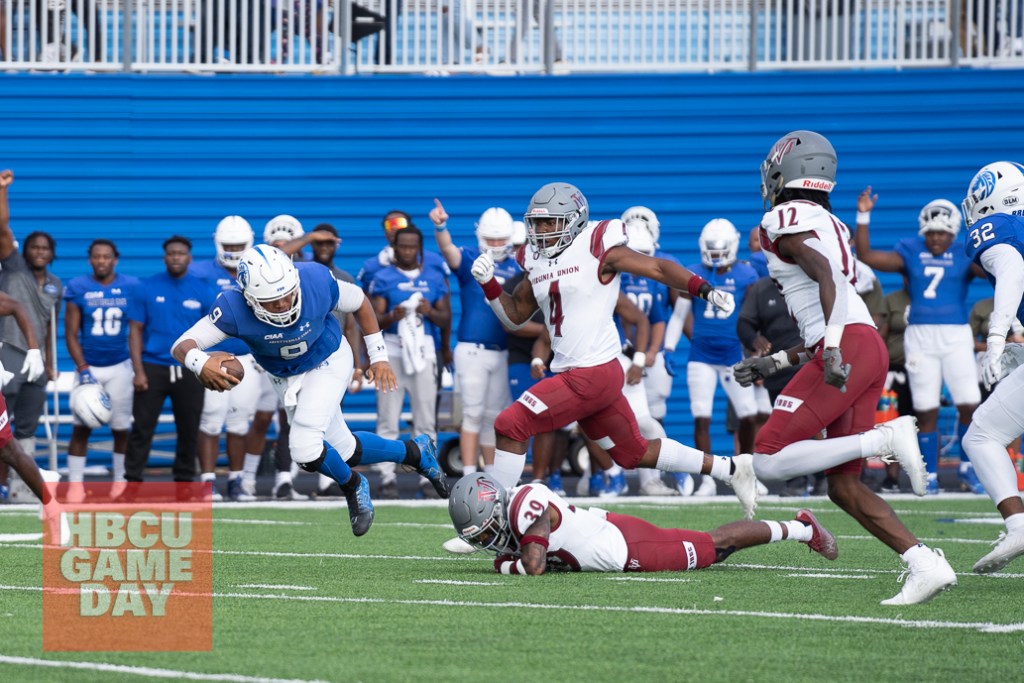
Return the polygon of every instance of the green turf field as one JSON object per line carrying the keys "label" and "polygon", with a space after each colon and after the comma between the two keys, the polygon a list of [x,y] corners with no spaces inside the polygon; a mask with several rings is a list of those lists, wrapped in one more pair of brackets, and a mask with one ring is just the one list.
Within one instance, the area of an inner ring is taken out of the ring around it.
{"label": "green turf field", "polygon": [[[790,541],[748,550],[713,568],[697,572],[661,574],[553,574],[540,577],[496,576],[487,556],[446,556],[439,545],[453,535],[444,507],[437,502],[401,505],[378,504],[374,528],[362,539],[352,538],[341,504],[289,506],[223,505],[214,509],[214,651],[201,653],[43,653],[40,542],[8,536],[40,531],[35,513],[12,506],[0,508],[0,681],[137,681],[164,678],[241,681],[483,681],[487,680],[604,681],[1014,681],[1024,676],[1024,561],[995,576],[974,576],[969,570],[1002,528],[988,498],[951,496],[924,500],[906,496],[890,499],[910,528],[929,545],[942,548],[958,573],[959,585],[927,605],[893,608],[878,604],[898,591],[899,559],[824,499],[807,503],[839,539],[840,557],[834,564]],[[739,517],[738,504],[723,495],[707,504],[658,504],[645,501],[603,507],[641,516],[657,524],[706,530]],[[802,502],[775,499],[759,506],[760,519],[790,519]],[[43,660],[78,665],[45,666]]]}

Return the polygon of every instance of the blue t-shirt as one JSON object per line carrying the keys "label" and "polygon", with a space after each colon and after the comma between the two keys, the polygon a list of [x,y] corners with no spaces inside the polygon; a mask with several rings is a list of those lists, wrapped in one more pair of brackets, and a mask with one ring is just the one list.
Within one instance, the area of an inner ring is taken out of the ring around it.
{"label": "blue t-shirt", "polygon": [[128,336],[129,328],[127,320],[130,303],[136,295],[139,279],[132,276],[116,274],[110,284],[102,284],[90,276],[81,276],[74,278],[65,286],[64,299],[78,307],[81,312],[79,340],[86,363],[91,366],[106,367],[120,363],[129,358]]}
{"label": "blue t-shirt", "polygon": [[720,274],[702,264],[690,265],[689,270],[705,279],[717,289],[731,293],[735,300],[735,310],[727,316],[719,309],[698,298],[693,299],[693,324],[691,344],[690,361],[716,365],[732,365],[743,359],[743,353],[736,329],[739,311],[748,288],[759,278],[755,269],[746,262],[737,261],[727,273]]}
{"label": "blue t-shirt", "polygon": [[[1007,244],[1016,249],[1024,258],[1024,218],[1008,214],[995,214],[990,217],[978,222],[969,230],[965,244],[965,252],[968,258],[983,268],[980,257],[989,248],[998,244]],[[1024,298],[1018,306],[1016,316],[1018,320],[1024,320]],[[995,286],[996,280],[994,276],[986,270],[989,281]]]}
{"label": "blue t-shirt", "polygon": [[[207,261],[194,262],[190,265],[189,272],[206,282],[215,296],[221,292],[236,289],[237,285],[235,277],[215,258]],[[238,339],[231,338],[206,350],[211,351],[226,352],[237,356],[250,354],[249,350],[245,343]]]}
{"label": "blue t-shirt", "polygon": [[214,301],[213,293],[204,281],[188,273],[179,278],[172,278],[166,271],[141,280],[138,286],[136,295],[130,303],[128,310],[129,320],[144,324],[142,358],[144,362],[167,366],[178,365],[171,355],[171,347],[178,337],[204,316]]}
{"label": "blue t-shirt", "polygon": [[[370,285],[369,296],[379,296],[386,299],[387,310],[391,310],[418,291],[432,305],[448,294],[448,288],[442,275],[435,269],[421,269],[419,275],[413,278],[393,265],[379,270]],[[423,321],[425,335],[434,335],[437,330],[436,326],[424,316]],[[397,322],[383,331],[397,335]]]}
{"label": "blue t-shirt", "polygon": [[908,324],[964,324],[968,322],[967,290],[971,277],[970,260],[954,242],[947,251],[936,256],[927,250],[924,238],[918,236],[901,240],[894,249],[904,260],[904,273],[907,277],[911,303]]}
{"label": "blue t-shirt", "polygon": [[[360,286],[369,294],[370,286],[379,271],[386,267],[381,265],[376,255],[365,261],[357,276]],[[423,255],[423,270],[435,270],[443,277],[447,288],[447,279],[450,275],[451,271],[445,260],[436,252],[424,250]]]}
{"label": "blue t-shirt", "polygon": [[259,320],[248,305],[241,292],[236,289],[220,292],[210,313],[210,320],[223,332],[242,341],[260,366],[276,377],[289,377],[313,370],[339,349],[343,339],[339,322],[332,313],[338,303],[339,291],[337,282],[327,267],[314,262],[296,262],[300,283],[301,307],[298,320],[287,327],[279,327]]}
{"label": "blue t-shirt", "polygon": [[[458,341],[498,346],[506,350],[508,334],[487,302],[482,290],[471,274],[472,265],[481,252],[477,246],[460,247],[462,254],[460,265],[455,273],[458,282],[461,306],[461,316],[457,332]],[[509,257],[495,263],[495,278],[501,285],[511,279],[521,271],[515,258]]]}
{"label": "blue t-shirt", "polygon": [[[667,286],[661,282],[629,273],[623,272],[620,279],[620,291],[626,295],[647,317],[651,325],[667,322],[671,314],[669,307],[669,291]],[[617,320],[621,340],[625,340],[621,320]]]}
{"label": "blue t-shirt", "polygon": [[758,251],[751,254],[748,262],[754,269],[758,273],[759,277],[769,277],[766,254],[762,251]]}

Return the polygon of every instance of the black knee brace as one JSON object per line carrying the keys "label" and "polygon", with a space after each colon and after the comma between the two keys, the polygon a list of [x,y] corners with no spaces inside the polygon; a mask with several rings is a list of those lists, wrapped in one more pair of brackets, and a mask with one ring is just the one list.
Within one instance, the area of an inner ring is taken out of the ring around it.
{"label": "black knee brace", "polygon": [[320,464],[324,461],[326,453],[326,446],[324,446],[319,457],[312,461],[304,463],[299,463],[299,467],[305,471],[314,473],[319,472]]}

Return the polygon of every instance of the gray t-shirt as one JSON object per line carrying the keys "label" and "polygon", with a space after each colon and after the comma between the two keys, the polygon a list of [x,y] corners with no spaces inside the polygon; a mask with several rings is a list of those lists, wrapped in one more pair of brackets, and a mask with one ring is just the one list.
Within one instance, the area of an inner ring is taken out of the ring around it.
{"label": "gray t-shirt", "polygon": [[[40,286],[20,251],[14,251],[6,259],[0,260],[2,271],[0,278],[0,289],[25,306],[43,353],[44,358],[48,356],[47,331],[52,309],[62,300],[63,287],[59,278],[47,271],[44,284]],[[2,317],[2,339],[4,343],[21,350],[27,350],[28,345],[13,316]]]}

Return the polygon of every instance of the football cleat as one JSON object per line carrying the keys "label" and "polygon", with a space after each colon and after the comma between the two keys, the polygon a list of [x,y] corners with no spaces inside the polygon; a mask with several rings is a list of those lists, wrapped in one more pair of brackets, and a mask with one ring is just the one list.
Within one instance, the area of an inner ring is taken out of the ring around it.
{"label": "football cleat", "polygon": [[979,495],[985,495],[986,491],[977,476],[972,463],[967,462],[961,464],[959,473],[962,489]]}
{"label": "football cleat", "polygon": [[917,419],[912,416],[903,416],[882,424],[876,425],[874,429],[879,430],[885,438],[885,444],[878,454],[882,461],[887,463],[898,462],[908,475],[915,495],[922,496],[927,495],[929,486],[928,477],[923,457],[917,441]]}
{"label": "football cleat", "polygon": [[229,479],[227,488],[228,494],[228,499],[234,502],[251,502],[255,500],[255,496],[246,493],[243,489],[242,477],[237,477],[233,479]]}
{"label": "football cleat", "polygon": [[272,492],[272,496],[275,500],[284,501],[295,501],[308,500],[309,497],[296,491],[292,483],[286,481],[275,487]]}
{"label": "football cleat", "polygon": [[942,550],[926,548],[927,555],[919,558],[913,563],[907,565],[898,580],[905,581],[901,592],[892,598],[882,601],[881,605],[905,605],[926,603],[939,593],[957,584],[956,574],[945,558]]}
{"label": "football cleat", "polygon": [[[673,473],[677,490],[680,495],[686,497],[694,495],[695,484],[694,479],[690,474],[682,472]],[[717,493],[717,485],[715,488],[715,493]]]}
{"label": "football cleat", "polygon": [[352,471],[352,477],[358,477],[358,484],[355,488],[345,492],[353,534],[358,537],[364,535],[369,530],[374,518],[374,509],[371,498],[368,480],[358,472]]}
{"label": "football cleat", "polygon": [[809,509],[802,509],[798,511],[795,519],[808,525],[812,530],[812,538],[808,541],[804,542],[812,551],[816,552],[829,560],[836,560],[838,555],[838,550],[836,541],[834,535],[822,525],[818,521]]}
{"label": "football cleat", "polygon": [[447,499],[449,495],[449,490],[445,475],[436,458],[436,444],[429,435],[423,434],[414,438],[413,442],[418,446],[420,453],[420,461],[417,471],[429,481],[440,498]]}
{"label": "football cleat", "polygon": [[757,507],[758,483],[753,466],[753,456],[749,454],[740,454],[733,457],[733,461],[735,468],[728,482],[732,487],[741,505],[746,519],[753,519]]}
{"label": "football cleat", "polygon": [[1016,558],[1024,554],[1024,529],[1018,529],[1013,532],[1001,532],[993,550],[978,561],[973,568],[974,573],[991,573],[999,571]]}
{"label": "football cleat", "polygon": [[243,474],[242,481],[242,490],[245,494],[250,495],[255,499],[257,493],[256,486],[256,482],[255,478],[250,478],[244,475]]}
{"label": "football cleat", "polygon": [[679,492],[675,488],[667,486],[660,477],[658,477],[647,482],[642,485],[639,490],[640,495],[645,496],[678,496]]}
{"label": "football cleat", "polygon": [[693,496],[698,497],[712,497],[717,495],[718,491],[716,481],[709,475],[702,475],[700,486],[693,491]]}

